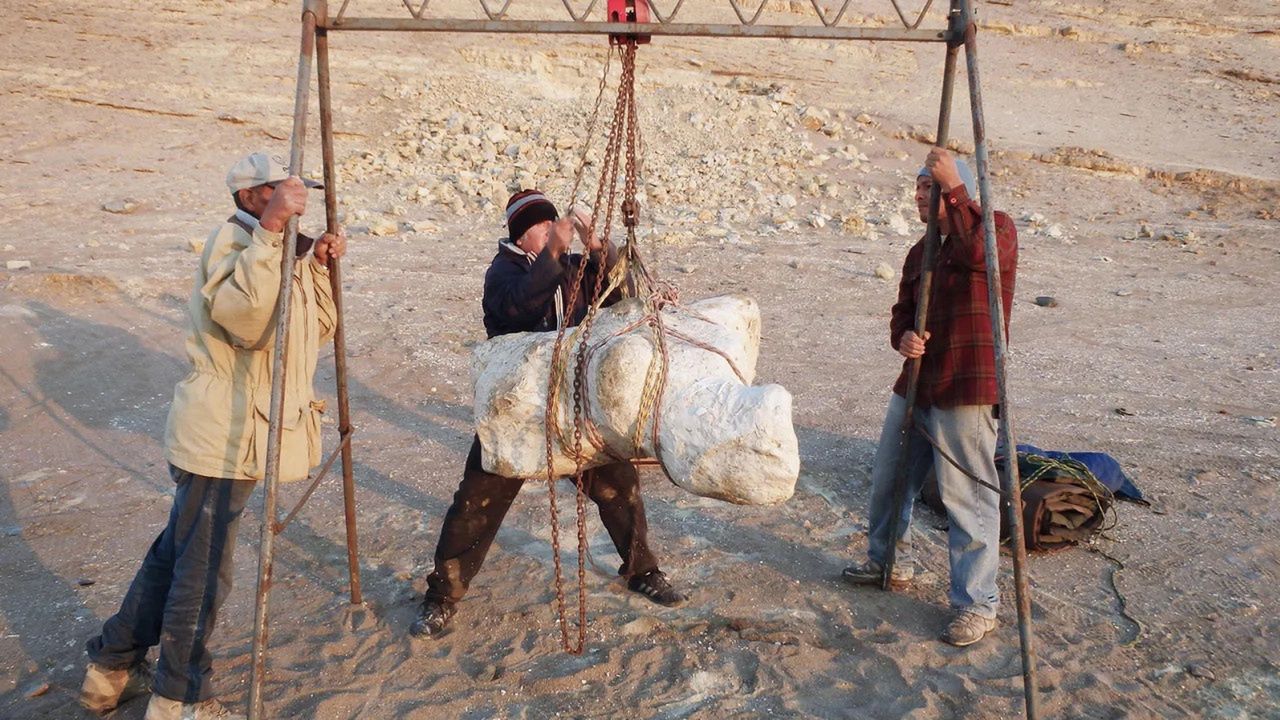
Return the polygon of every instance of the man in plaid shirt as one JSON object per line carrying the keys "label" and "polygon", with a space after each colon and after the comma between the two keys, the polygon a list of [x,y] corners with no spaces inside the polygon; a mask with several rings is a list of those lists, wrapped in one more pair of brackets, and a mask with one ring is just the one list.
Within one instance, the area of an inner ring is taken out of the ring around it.
{"label": "man in plaid shirt", "polygon": [[[999,496],[962,474],[946,456],[992,485],[1000,486],[995,463],[996,425],[999,411],[986,277],[983,220],[971,169],[942,148],[933,148],[917,177],[915,197],[921,220],[926,222],[933,183],[940,184],[942,200],[938,218],[942,241],[937,257],[926,329],[918,336],[914,327],[925,239],[912,246],[905,259],[897,303],[892,308],[890,343],[905,359],[888,407],[871,475],[872,493],[868,513],[868,560],[845,569],[843,577],[854,584],[880,584],[890,541],[898,542],[890,584],[900,588],[914,578],[909,527],[915,499],[930,468],[934,468],[949,521],[950,603],[955,613],[941,639],[958,647],[975,643],[995,628],[999,597],[996,580],[999,554],[1000,513]],[[922,357],[914,427],[907,441],[908,481],[896,538],[891,541],[895,471],[901,449],[898,440],[906,409],[908,367],[914,359]],[[1011,217],[996,211],[995,220],[1006,336],[1017,267],[1017,235]]]}

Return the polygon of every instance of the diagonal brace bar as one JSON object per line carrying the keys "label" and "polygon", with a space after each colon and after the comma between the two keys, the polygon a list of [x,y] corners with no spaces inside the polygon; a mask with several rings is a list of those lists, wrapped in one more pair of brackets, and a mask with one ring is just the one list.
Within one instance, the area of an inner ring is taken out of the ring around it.
{"label": "diagonal brace bar", "polygon": [[326,476],[332,465],[340,455],[345,453],[351,441],[351,436],[355,431],[350,431],[342,435],[339,446],[332,451],[323,465],[297,503],[284,519],[273,524],[273,532],[278,535],[283,532],[306,503],[322,481]]}

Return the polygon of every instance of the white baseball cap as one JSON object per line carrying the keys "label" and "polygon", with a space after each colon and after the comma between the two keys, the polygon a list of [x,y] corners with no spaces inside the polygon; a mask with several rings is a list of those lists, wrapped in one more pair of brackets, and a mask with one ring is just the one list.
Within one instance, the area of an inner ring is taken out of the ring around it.
{"label": "white baseball cap", "polygon": [[[246,156],[235,163],[227,174],[226,182],[229,189],[233,194],[239,190],[282,181],[290,176],[287,163],[282,155],[270,155],[265,152],[256,152]],[[303,178],[303,184],[309,188],[323,188],[323,183]]]}

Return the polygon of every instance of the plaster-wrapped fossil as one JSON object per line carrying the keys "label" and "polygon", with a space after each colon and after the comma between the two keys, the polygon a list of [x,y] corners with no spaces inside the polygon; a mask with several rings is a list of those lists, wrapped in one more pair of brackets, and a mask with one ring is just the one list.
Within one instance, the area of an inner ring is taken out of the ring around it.
{"label": "plaster-wrapped fossil", "polygon": [[[656,453],[653,438],[653,413],[642,412],[648,373],[655,356],[654,330],[642,322],[647,310],[639,299],[625,300],[600,311],[589,332],[589,361],[584,373],[587,414],[610,453],[583,439],[584,468],[628,458],[657,457],[675,484],[695,494],[743,504],[781,503],[792,495],[799,471],[798,445],[792,422],[791,395],[779,385],[752,386],[759,345],[759,308],[752,299],[728,294],[661,311],[669,363],[658,421]],[[482,444],[484,469],[507,477],[546,478],[546,398],[556,333],[520,333],[496,337],[477,346],[473,356],[476,431]],[[580,335],[569,329],[564,340],[566,379],[557,401],[562,437],[572,438],[574,366]],[[556,441],[553,464],[557,475],[571,475],[576,463]]]}

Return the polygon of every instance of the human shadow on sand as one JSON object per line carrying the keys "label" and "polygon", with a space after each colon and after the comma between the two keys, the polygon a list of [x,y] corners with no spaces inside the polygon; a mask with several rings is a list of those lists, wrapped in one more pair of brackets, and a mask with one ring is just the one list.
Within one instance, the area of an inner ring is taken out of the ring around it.
{"label": "human shadow on sand", "polygon": [[29,322],[56,354],[36,366],[36,384],[39,396],[25,388],[21,391],[69,435],[104,462],[150,482],[154,487],[168,487],[167,479],[159,473],[140,467],[125,448],[114,447],[107,441],[94,438],[86,430],[134,433],[159,444],[163,436],[165,419],[173,386],[188,369],[178,355],[152,350],[126,329],[75,316],[38,301],[26,305],[36,315]]}

